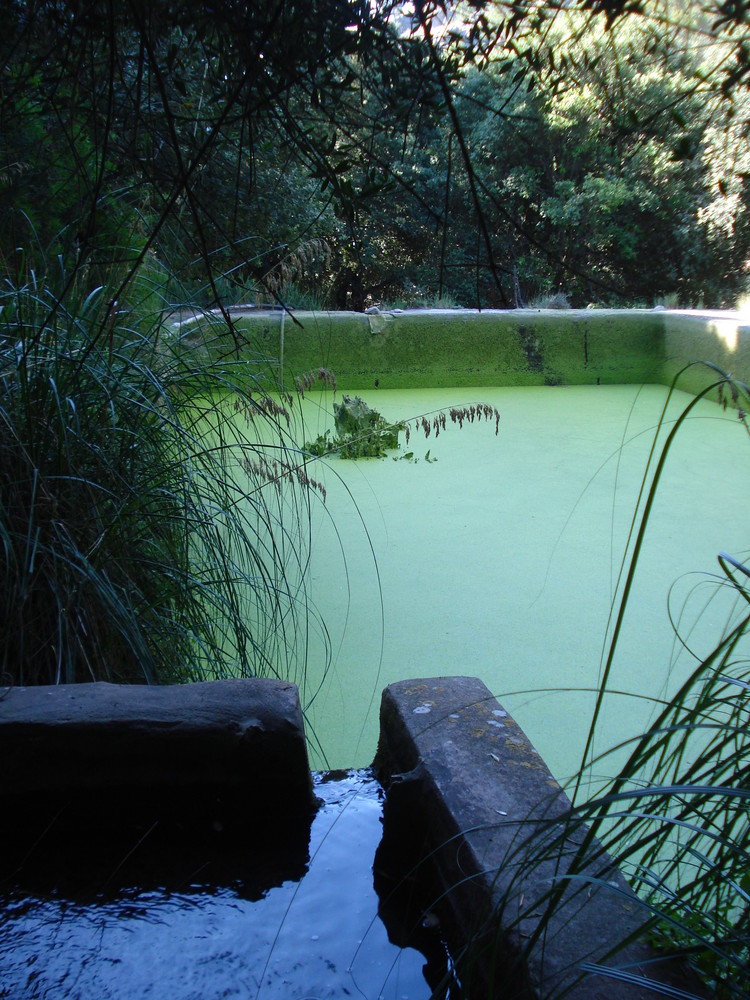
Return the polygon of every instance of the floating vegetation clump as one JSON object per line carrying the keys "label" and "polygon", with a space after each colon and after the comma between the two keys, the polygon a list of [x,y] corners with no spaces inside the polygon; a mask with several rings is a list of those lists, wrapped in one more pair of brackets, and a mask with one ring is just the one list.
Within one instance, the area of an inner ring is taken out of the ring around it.
{"label": "floating vegetation clump", "polygon": [[399,434],[403,432],[408,446],[412,432],[422,432],[427,439],[433,432],[436,439],[442,430],[446,430],[448,418],[462,430],[464,422],[469,423],[494,420],[496,436],[499,431],[500,415],[496,408],[486,403],[473,404],[469,406],[454,407],[436,414],[419,416],[409,421],[389,423],[378,411],[371,409],[360,396],[351,397],[344,394],[341,404],[333,403],[336,436],[332,436],[328,429],[315,440],[305,444],[305,449],[310,455],[319,456],[337,454],[342,458],[385,457],[387,453],[399,447]]}

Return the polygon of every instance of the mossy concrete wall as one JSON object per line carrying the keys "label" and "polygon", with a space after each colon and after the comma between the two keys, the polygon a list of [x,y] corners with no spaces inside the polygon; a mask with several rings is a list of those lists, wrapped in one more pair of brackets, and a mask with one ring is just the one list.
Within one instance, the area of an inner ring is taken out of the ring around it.
{"label": "mossy concrete wall", "polygon": [[662,319],[654,313],[631,311],[537,311],[415,310],[373,314],[300,312],[284,319],[282,352],[280,314],[247,314],[237,318],[237,328],[247,340],[247,348],[264,357],[283,358],[284,383],[291,387],[295,376],[322,366],[332,370],[341,390],[364,388],[377,384],[382,388],[409,388],[450,386],[596,384],[655,381],[664,365]]}
{"label": "mossy concrete wall", "polygon": [[678,387],[696,394],[717,380],[717,372],[708,366],[706,361],[746,383],[750,378],[750,317],[733,312],[663,311],[665,364],[663,381],[668,384],[681,372]]}
{"label": "mossy concrete wall", "polygon": [[[295,311],[292,315],[276,310],[232,310],[237,340],[243,357],[266,366],[272,381],[281,376],[287,388],[293,388],[296,376],[323,367],[332,370],[342,391],[367,388],[431,388],[457,386],[509,386],[670,383],[675,374],[693,362],[710,361],[741,379],[750,378],[750,327],[739,314],[663,310],[421,310],[363,313]],[[210,331],[214,350],[235,354],[235,344],[218,314],[179,327],[187,345],[198,342],[192,331]],[[695,365],[681,378],[680,387],[698,392],[712,378],[709,370]]]}

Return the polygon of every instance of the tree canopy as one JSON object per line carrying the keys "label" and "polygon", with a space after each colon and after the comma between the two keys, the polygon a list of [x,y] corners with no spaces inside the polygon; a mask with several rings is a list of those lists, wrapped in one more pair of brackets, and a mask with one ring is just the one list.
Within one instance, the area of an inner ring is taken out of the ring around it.
{"label": "tree canopy", "polygon": [[140,0],[13,0],[7,6],[0,83],[0,252],[5,273],[53,267],[55,261],[121,276],[124,290],[138,271],[169,301],[279,300],[354,309],[382,301],[409,304],[439,300],[483,307],[558,301],[573,304],[732,304],[746,287],[748,260],[748,107],[750,10],[745,2],[676,4],[673,0],[581,0],[402,4],[345,0],[251,4],[228,0],[145,3]]}

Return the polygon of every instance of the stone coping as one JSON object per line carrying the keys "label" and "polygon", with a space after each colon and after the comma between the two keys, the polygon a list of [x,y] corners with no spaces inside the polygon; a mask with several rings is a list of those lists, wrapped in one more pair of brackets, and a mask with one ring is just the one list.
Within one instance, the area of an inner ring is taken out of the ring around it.
{"label": "stone coping", "polygon": [[301,709],[296,685],[269,679],[219,681],[169,686],[118,685],[101,682],[47,687],[11,688],[0,702],[0,801],[3,814],[16,817],[13,825],[6,824],[0,835],[24,837],[54,818],[54,829],[116,829],[151,814],[183,829],[234,829],[239,832],[283,822],[296,816],[309,820],[314,804]]}
{"label": "stone coping", "polygon": [[[682,970],[666,965],[642,939],[620,948],[621,942],[636,937],[649,916],[601,846],[594,842],[575,878],[568,880],[571,863],[586,831],[566,796],[518,725],[477,677],[446,677],[397,682],[383,692],[377,769],[387,787],[384,815],[384,838],[411,851],[408,864],[425,869],[426,882],[434,884],[435,908],[448,929],[448,938],[472,946],[462,962],[461,947],[455,950],[462,985],[471,997],[549,997],[563,993],[578,1000],[633,1000],[661,993],[664,983],[686,985]],[[537,927],[556,885],[564,889],[543,936],[537,939]],[[689,982],[690,995],[702,996],[701,987]]]}

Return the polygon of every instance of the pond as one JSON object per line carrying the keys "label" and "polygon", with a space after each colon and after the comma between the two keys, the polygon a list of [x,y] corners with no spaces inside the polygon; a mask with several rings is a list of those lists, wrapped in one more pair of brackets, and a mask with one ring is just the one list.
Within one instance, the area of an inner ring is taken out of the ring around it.
{"label": "pond", "polygon": [[[326,501],[313,504],[310,527],[309,599],[329,630],[330,650],[321,633],[312,632],[303,686],[313,767],[364,767],[376,751],[380,692],[387,683],[406,677],[476,674],[515,716],[558,779],[564,782],[579,766],[600,672],[611,604],[654,433],[668,391],[663,386],[360,392],[391,421],[483,400],[500,411],[500,423],[448,425],[438,438],[412,434],[409,446],[383,460],[318,460],[309,470],[326,488]],[[129,852],[110,883],[88,882],[72,857],[48,861],[53,874],[64,873],[66,885],[4,885],[0,909],[0,997],[341,997],[430,997],[432,983],[450,968],[444,946],[434,935],[422,955],[391,914],[386,926],[376,852],[381,836],[382,791],[369,772],[355,772],[336,782],[316,777],[316,793],[323,803],[303,844],[284,845],[279,868],[261,852],[225,859],[219,877],[170,857],[171,878],[165,882],[155,870],[131,869]],[[746,558],[746,499],[750,494],[750,441],[735,414],[703,401],[674,441],[654,505],[615,662],[611,688],[595,748],[598,752],[642,730],[657,699],[670,691],[724,628],[731,610],[717,593],[716,556],[721,550]],[[331,393],[305,398],[300,444],[333,425]],[[666,429],[692,398],[679,392],[670,405]],[[82,839],[79,852],[87,859],[94,846]],[[407,919],[420,928],[420,910]],[[675,622],[687,648],[675,636]]]}
{"label": "pond", "polygon": [[[330,767],[363,766],[371,761],[376,750],[380,691],[395,679],[456,674],[477,675],[515,716],[559,780],[565,781],[579,766],[600,672],[612,600],[654,434],[668,392],[663,385],[385,391],[368,388],[359,394],[392,421],[482,400],[500,410],[499,436],[491,423],[451,425],[437,439],[414,433],[408,446],[386,460],[318,460],[308,470],[326,486],[327,499],[312,511],[310,597],[329,630],[332,651],[323,676],[326,654],[321,637],[312,636],[304,694],[318,693],[306,713]],[[746,504],[750,489],[750,441],[736,414],[702,400],[674,440],[651,515],[619,643],[596,751],[639,733],[653,711],[653,701],[673,689],[694,661],[674,633],[670,611],[694,651],[717,639],[730,612],[716,594],[717,553],[724,550],[741,559],[747,549]],[[306,440],[333,424],[330,392],[303,400]],[[692,397],[679,391],[671,402],[661,440]],[[322,767],[323,756],[312,746],[313,762]]]}

